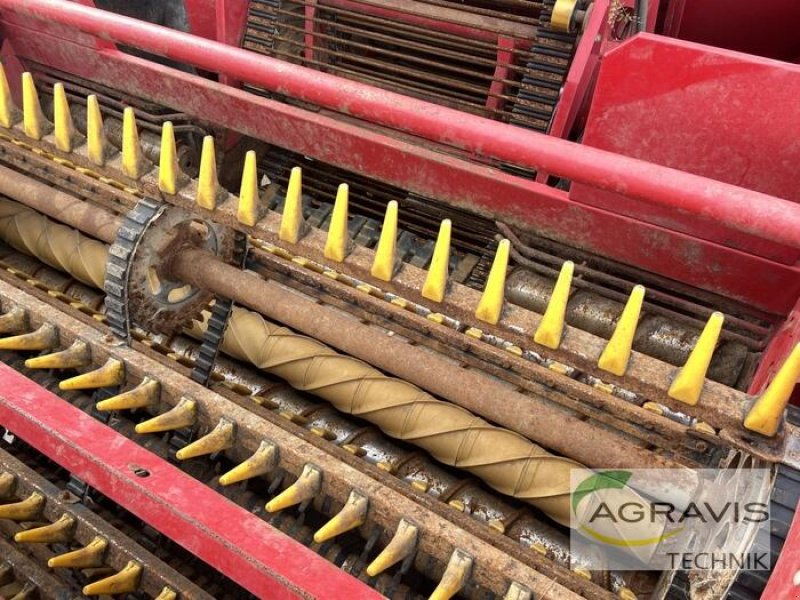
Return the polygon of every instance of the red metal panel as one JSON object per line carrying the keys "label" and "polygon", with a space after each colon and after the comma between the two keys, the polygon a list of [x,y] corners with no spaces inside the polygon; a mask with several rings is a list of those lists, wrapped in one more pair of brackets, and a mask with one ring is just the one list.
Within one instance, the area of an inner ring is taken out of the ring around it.
{"label": "red metal panel", "polygon": [[[773,197],[607,152],[518,128],[301,67],[150,24],[56,0],[0,0],[0,8],[70,25],[112,40],[235,78],[354,117],[479,155],[532,168],[543,168],[555,174],[605,190],[622,193],[642,201],[645,206],[678,215],[681,223],[697,220],[706,223],[716,221],[723,224],[718,228],[706,228],[700,233],[702,237],[793,263],[800,248],[800,206]],[[792,251],[780,252],[782,244]]]}
{"label": "red metal panel", "polygon": [[800,595],[800,504],[795,510],[794,516],[788,536],[768,581],[761,598],[765,600],[797,600]]}
{"label": "red metal panel", "polygon": [[[105,495],[260,598],[383,598],[378,593],[251,513],[234,504],[208,487],[79,410],[4,364],[0,364],[0,424]],[[134,468],[144,469],[150,474],[145,477],[134,475]]]}
{"label": "red metal panel", "polygon": [[[762,356],[749,388],[749,394],[759,394],[771,380],[796,344],[800,343],[800,298],[796,305],[782,325],[774,334]],[[800,385],[796,385],[791,402],[800,405]]]}
{"label": "red metal panel", "polygon": [[216,23],[215,0],[184,0],[189,26],[191,33],[209,39],[216,39]]}

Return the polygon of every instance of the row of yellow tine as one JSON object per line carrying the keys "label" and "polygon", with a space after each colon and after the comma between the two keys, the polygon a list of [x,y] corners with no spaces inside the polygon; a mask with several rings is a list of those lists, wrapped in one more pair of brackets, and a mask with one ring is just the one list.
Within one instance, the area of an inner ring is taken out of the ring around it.
{"label": "row of yellow tine", "polygon": [[[16,476],[3,471],[0,475],[0,512],[0,518],[20,523],[30,523],[29,527],[18,531],[14,536],[15,542],[23,544],[69,544],[74,542],[78,524],[76,519],[68,513],[64,513],[54,522],[42,525],[47,500],[45,496],[36,491],[15,502],[8,502],[16,485]],[[138,589],[143,571],[142,565],[136,561],[130,561],[118,572],[88,584],[82,589],[85,596],[95,596],[133,593]],[[102,567],[109,543],[103,536],[96,536],[81,548],[51,557],[48,561],[49,568],[89,569]],[[175,600],[177,593],[166,586],[157,598],[161,600]]]}

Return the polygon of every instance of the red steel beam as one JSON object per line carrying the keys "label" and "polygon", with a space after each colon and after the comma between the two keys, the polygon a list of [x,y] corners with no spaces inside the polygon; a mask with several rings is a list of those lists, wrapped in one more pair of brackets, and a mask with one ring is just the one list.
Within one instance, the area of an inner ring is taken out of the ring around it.
{"label": "red steel beam", "polygon": [[0,9],[76,28],[80,31],[217,73],[376,124],[484,156],[530,168],[539,169],[604,190],[620,193],[656,206],[668,207],[688,219],[695,218],[720,221],[733,230],[794,248],[800,248],[800,205],[788,201],[676,170],[514,127],[303,67],[195,36],[108,12],[58,0],[0,0]]}
{"label": "red steel beam", "polygon": [[[340,598],[377,599],[383,596],[251,513],[234,504],[202,483],[190,477],[172,465],[99,422],[6,365],[0,363],[0,424],[75,475],[260,598]],[[134,470],[149,472],[147,477],[136,475]]]}

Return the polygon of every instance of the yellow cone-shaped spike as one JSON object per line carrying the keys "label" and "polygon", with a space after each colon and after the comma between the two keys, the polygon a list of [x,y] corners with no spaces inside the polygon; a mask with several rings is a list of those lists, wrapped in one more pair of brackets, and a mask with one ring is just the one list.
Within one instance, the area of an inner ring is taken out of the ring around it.
{"label": "yellow cone-shaped spike", "polygon": [[[258,220],[259,202],[259,193],[256,155],[255,151],[247,151],[245,158],[237,211],[237,218],[240,223],[250,226],[254,226]],[[283,230],[283,225],[281,225],[281,233]]]}
{"label": "yellow cone-shaped spike", "polygon": [[12,310],[0,316],[0,334],[17,334],[24,331],[27,327],[27,316],[25,310],[19,307],[14,307]]}
{"label": "yellow cone-shaped spike", "polygon": [[333,517],[315,533],[313,538],[316,543],[322,543],[346,532],[361,526],[366,520],[369,506],[369,501],[367,497],[353,489],[350,494],[348,499],[342,510]]}
{"label": "yellow cone-shaped spike", "polygon": [[136,433],[143,434],[156,433],[180,429],[192,426],[195,422],[197,414],[197,409],[196,402],[188,398],[184,397],[177,405],[167,412],[145,421],[136,425],[135,429]]}
{"label": "yellow cone-shaped spike", "polygon": [[632,349],[633,342],[645,294],[645,286],[637,285],[633,289],[629,298],[616,325],[614,332],[599,359],[598,364],[599,368],[619,376],[623,376],[627,369]]}
{"label": "yellow cone-shaped spike", "polygon": [[39,369],[65,369],[85,367],[91,363],[91,353],[88,345],[84,342],[77,340],[67,349],[54,353],[27,359],[25,363],[26,368]]}
{"label": "yellow cone-shaped spike", "polygon": [[125,567],[119,572],[113,575],[87,585],[83,589],[83,594],[87,596],[127,594],[137,591],[143,570],[141,565],[135,561],[129,561]]}
{"label": "yellow cone-shaped spike", "polygon": [[785,410],[789,402],[796,384],[800,378],[800,342],[793,349],[766,389],[756,401],[744,420],[744,426],[749,430],[771,437],[777,433]]}
{"label": "yellow cone-shaped spike", "polygon": [[103,123],[103,119],[98,99],[96,95],[88,95],[87,102],[86,130],[87,146],[87,152],[89,160],[94,164],[100,166],[104,166],[108,155],[108,148]]}
{"label": "yellow cone-shaped spike", "polygon": [[379,241],[375,251],[375,256],[371,271],[372,276],[383,281],[391,281],[394,273],[394,269],[396,258],[396,247],[398,223],[398,205],[397,201],[390,201],[387,206]]}
{"label": "yellow cone-shaped spike", "polygon": [[476,318],[484,322],[496,325],[499,321],[503,310],[506,274],[508,266],[510,247],[510,242],[504,238],[499,243],[491,269],[486,282],[485,288],[475,314]]}
{"label": "yellow cone-shaped spike", "polygon": [[125,107],[123,115],[122,154],[121,163],[123,172],[129,177],[133,179],[139,179],[151,168],[151,164],[144,155],[140,142],[134,109],[131,107]]}
{"label": "yellow cone-shaped spike", "polygon": [[550,300],[534,336],[534,341],[549,348],[556,349],[560,346],[565,322],[566,312],[572,278],[575,264],[571,261],[566,261],[563,265],[553,290]]}
{"label": "yellow cone-shaped spike", "polygon": [[228,472],[222,475],[219,480],[221,485],[226,486],[262,475],[267,473],[273,469],[277,463],[278,451],[277,447],[274,443],[267,441],[263,441],[253,455],[244,462],[238,465]]}
{"label": "yellow cone-shaped spike", "polygon": [[15,521],[36,521],[41,517],[42,511],[45,504],[45,497],[38,492],[34,492],[24,500],[14,503],[0,505],[0,519],[5,519]]}
{"label": "yellow cone-shaped spike", "polygon": [[472,557],[457,548],[451,556],[450,560],[439,584],[429,598],[432,600],[448,600],[457,594],[467,583],[472,569],[473,561]]}
{"label": "yellow cone-shaped spike", "polygon": [[418,527],[414,524],[402,518],[397,529],[389,543],[384,549],[370,564],[367,568],[367,573],[370,577],[374,577],[396,564],[404,560],[415,552],[419,533]]}
{"label": "yellow cone-shaped spike", "polygon": [[48,525],[18,532],[14,535],[14,540],[19,543],[66,543],[72,540],[75,531],[76,521],[72,516],[65,514],[55,522]]}
{"label": "yellow cone-shaped spike", "polygon": [[155,405],[159,398],[160,394],[160,382],[146,377],[139,385],[128,391],[99,402],[96,405],[96,409],[102,412],[118,410],[131,410]]}
{"label": "yellow cone-shaped spike", "polygon": [[159,188],[161,192],[172,195],[176,194],[178,190],[180,177],[176,143],[174,131],[173,123],[168,121],[163,124],[162,131],[159,166]]}
{"label": "yellow cone-shaped spike", "polygon": [[16,484],[16,476],[10,473],[6,472],[2,472],[0,475],[0,500],[4,499],[10,496],[13,491]]}
{"label": "yellow cone-shaped spike", "polygon": [[63,152],[68,153],[72,151],[79,136],[75,128],[69,104],[63,84],[55,83],[53,91],[54,135],[57,148]]}
{"label": "yellow cone-shaped spike", "polygon": [[306,464],[299,478],[290,486],[266,504],[266,510],[271,513],[276,512],[301,503],[311,499],[318,494],[321,488],[322,478],[322,471],[317,467],[310,464]]}
{"label": "yellow cone-shaped spike", "polygon": [[203,141],[196,199],[197,204],[202,208],[213,211],[216,207],[218,200],[224,196],[224,189],[219,185],[217,170],[214,139],[213,136],[206,136]]}
{"label": "yellow cone-shaped spike", "polygon": [[280,227],[279,236],[281,240],[293,244],[298,242],[302,236],[304,227],[302,193],[302,169],[299,167],[294,167],[290,174]]}
{"label": "yellow cone-shaped spike", "polygon": [[19,112],[14,103],[4,66],[0,62],[0,126],[7,128],[11,128],[19,119]]}
{"label": "yellow cone-shaped spike", "polygon": [[235,424],[223,418],[211,432],[182,448],[175,453],[178,460],[185,460],[201,456],[210,455],[231,448],[235,438]]}
{"label": "yellow cone-shaped spike", "polygon": [[714,312],[709,319],[686,362],[673,381],[668,392],[669,396],[690,405],[696,405],[700,398],[708,369],[722,329],[724,318],[722,313]]}
{"label": "yellow cone-shaped spike", "polygon": [[37,90],[31,73],[25,72],[22,76],[23,118],[23,125],[25,134],[30,138],[36,140],[40,140],[51,131],[52,127],[45,117],[42,110]]}
{"label": "yellow cone-shaped spike", "polygon": [[37,351],[50,350],[56,346],[58,338],[57,330],[51,324],[45,324],[32,332],[0,339],[0,350],[25,351]]}
{"label": "yellow cone-shaped spike", "polygon": [[109,543],[104,538],[97,536],[88,545],[80,549],[52,557],[48,561],[49,568],[62,568],[85,569],[100,567],[103,563],[103,558]]}
{"label": "yellow cone-shaped spike", "polygon": [[341,184],[338,188],[330,223],[324,251],[324,256],[329,259],[336,262],[343,262],[347,254],[348,244],[349,239],[348,232],[348,216],[349,186],[346,184]]}
{"label": "yellow cone-shaped spike", "polygon": [[168,587],[164,587],[155,600],[177,600],[177,593],[172,589]]}
{"label": "yellow cone-shaped spike", "polygon": [[516,582],[511,582],[507,591],[502,600],[533,600],[533,595],[530,589]]}
{"label": "yellow cone-shaped spike", "polygon": [[448,277],[452,225],[450,219],[446,219],[442,221],[427,276],[422,289],[422,296],[428,299],[436,302],[440,302],[444,299]]}
{"label": "yellow cone-shaped spike", "polygon": [[117,386],[122,384],[125,379],[125,366],[123,362],[113,358],[109,358],[105,364],[101,367],[92,371],[87,372],[65,380],[59,383],[60,390],[73,390],[94,389]]}

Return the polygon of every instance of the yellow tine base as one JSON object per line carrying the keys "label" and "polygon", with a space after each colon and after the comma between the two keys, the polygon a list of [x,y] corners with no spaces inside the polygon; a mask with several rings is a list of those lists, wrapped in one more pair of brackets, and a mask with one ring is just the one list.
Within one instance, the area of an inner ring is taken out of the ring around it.
{"label": "yellow tine base", "polygon": [[402,518],[397,529],[389,543],[373,561],[369,565],[366,570],[368,575],[372,577],[376,576],[399,562],[404,560],[415,552],[418,540],[419,530],[417,526]]}
{"label": "yellow tine base", "polygon": [[54,131],[54,135],[57,148],[62,152],[69,153],[73,151],[76,141],[80,138],[75,128],[64,86],[60,83],[55,83],[53,91]]}
{"label": "yellow tine base", "polygon": [[205,136],[203,142],[196,198],[197,205],[208,210],[214,210],[219,200],[225,197],[225,191],[220,185],[218,179],[214,140],[214,136]]}
{"label": "yellow tine base", "polygon": [[107,144],[103,124],[103,119],[98,99],[96,95],[88,95],[87,102],[86,130],[87,146],[87,152],[89,160],[94,164],[100,166],[104,166],[107,158],[108,152]]}
{"label": "yellow tine base", "polygon": [[516,582],[511,582],[507,591],[503,596],[503,600],[533,600],[533,595],[530,589]]}
{"label": "yellow tine base", "polygon": [[188,398],[184,397],[177,405],[167,412],[152,418],[136,425],[135,429],[136,433],[143,434],[157,433],[185,428],[194,425],[197,415],[197,409],[196,402]]}
{"label": "yellow tine base", "polygon": [[138,386],[126,392],[101,401],[96,404],[96,409],[102,412],[117,410],[130,410],[152,406],[157,402],[160,396],[160,382],[146,377]]}
{"label": "yellow tine base", "polygon": [[52,125],[45,117],[41,107],[38,93],[31,73],[25,71],[22,75],[23,117],[23,126],[25,135],[34,140],[40,140],[52,130]]}
{"label": "yellow tine base", "polygon": [[353,529],[361,526],[366,520],[369,506],[369,502],[368,498],[359,492],[352,490],[347,501],[340,512],[333,517],[314,534],[314,541],[317,543],[323,543]]}
{"label": "yellow tine base", "polygon": [[14,535],[14,540],[19,543],[44,543],[48,544],[57,543],[66,543],[72,540],[74,534],[76,523],[75,519],[69,515],[65,514],[57,521],[48,525],[18,532]]}
{"label": "yellow tine base", "polygon": [[0,65],[0,126],[7,128],[11,128],[19,121],[20,115],[19,111],[15,105],[13,99],[5,70],[1,62]]}
{"label": "yellow tine base", "polygon": [[19,334],[27,329],[27,316],[25,310],[19,307],[15,307],[8,312],[0,316],[0,335],[13,334]]}
{"label": "yellow tine base", "polygon": [[445,295],[448,277],[452,226],[450,219],[444,219],[441,224],[427,276],[422,289],[422,296],[435,302],[440,302],[444,299]]}
{"label": "yellow tine base", "polygon": [[165,194],[174,195],[176,194],[183,178],[180,172],[177,154],[176,142],[174,132],[174,127],[172,122],[166,121],[162,127],[162,133],[160,154],[158,180],[159,190]]}
{"label": "yellow tine base", "polygon": [[789,402],[796,384],[800,378],[800,343],[797,343],[779,370],[766,389],[756,401],[744,420],[744,428],[771,437],[777,433],[785,410]]}
{"label": "yellow tine base", "polygon": [[177,593],[172,589],[168,587],[164,587],[155,600],[177,600]]}
{"label": "yellow tine base", "polygon": [[311,499],[318,494],[321,488],[322,478],[322,471],[317,467],[310,464],[306,464],[299,478],[290,486],[266,504],[266,511],[271,513],[279,511],[304,502]]}
{"label": "yellow tine base", "polygon": [[126,176],[137,180],[152,168],[152,164],[144,155],[140,142],[134,109],[131,107],[125,107],[123,115],[122,156],[121,161],[122,169]]}
{"label": "yellow tine base", "polygon": [[234,444],[236,427],[234,423],[223,418],[213,430],[206,435],[187,445],[176,452],[176,456],[178,460],[185,460],[201,456],[210,455],[231,448]]}
{"label": "yellow tine base", "polygon": [[390,201],[387,206],[379,241],[375,251],[375,256],[371,271],[372,276],[383,281],[391,281],[394,272],[396,257],[396,246],[398,223],[398,205],[397,201]]}
{"label": "yellow tine base", "polygon": [[534,342],[556,350],[560,345],[563,334],[567,306],[574,269],[574,262],[566,261],[563,265],[553,290],[550,300],[534,336]]}
{"label": "yellow tine base", "polygon": [[120,572],[100,580],[87,585],[83,589],[83,594],[87,596],[124,594],[135,592],[138,588],[143,570],[139,563],[131,560]]}
{"label": "yellow tine base", "polygon": [[108,545],[107,541],[103,538],[98,536],[93,539],[87,546],[76,550],[52,557],[48,561],[49,568],[62,568],[85,569],[100,567],[103,563],[103,558]]}
{"label": "yellow tine base", "polygon": [[45,502],[44,496],[37,492],[34,492],[25,499],[15,503],[0,505],[0,519],[5,519],[13,521],[35,521],[40,519]]}
{"label": "yellow tine base", "polygon": [[239,201],[237,211],[237,218],[240,223],[250,226],[254,226],[257,223],[259,215],[259,191],[256,154],[253,150],[246,152],[239,197]]}
{"label": "yellow tine base", "polygon": [[59,389],[64,390],[73,390],[94,389],[117,386],[122,384],[125,379],[125,366],[123,362],[113,358],[109,358],[103,366],[90,372],[84,373],[65,380],[59,383]]}
{"label": "yellow tine base", "polygon": [[302,169],[299,167],[295,167],[291,170],[279,231],[279,236],[280,240],[293,244],[297,243],[302,236],[304,227],[302,195]]}
{"label": "yellow tine base", "polygon": [[62,351],[32,358],[26,360],[24,365],[28,368],[37,369],[65,369],[85,367],[91,363],[91,353],[88,345],[84,342],[77,340],[70,347]]}
{"label": "yellow tine base", "polygon": [[221,476],[219,480],[221,485],[226,486],[243,481],[268,473],[277,465],[278,449],[274,443],[267,441],[263,441],[253,455],[245,461]]}
{"label": "yellow tine base", "polygon": [[349,240],[348,229],[348,216],[349,186],[346,184],[340,184],[338,188],[325,245],[324,252],[324,256],[328,259],[337,262],[343,262],[347,254]]}
{"label": "yellow tine base", "polygon": [[457,548],[453,553],[439,584],[429,598],[432,600],[448,600],[454,596],[466,585],[472,569],[473,561],[472,557]]}
{"label": "yellow tine base", "polygon": [[668,393],[670,397],[690,405],[696,405],[700,398],[705,380],[706,374],[713,356],[723,326],[724,318],[722,313],[714,312],[709,319],[687,360],[671,384]]}
{"label": "yellow tine base", "polygon": [[501,317],[503,308],[506,276],[508,265],[510,249],[510,242],[504,238],[498,245],[494,260],[488,276],[485,288],[475,313],[475,317],[480,321],[492,324],[497,324]]}
{"label": "yellow tine base", "polygon": [[633,290],[616,325],[614,332],[598,360],[598,367],[617,376],[623,376],[627,370],[635,334],[645,294],[645,286],[637,285]]}
{"label": "yellow tine base", "polygon": [[10,473],[6,472],[2,472],[0,475],[0,501],[10,496],[14,490],[16,483],[16,476]]}
{"label": "yellow tine base", "polygon": [[50,350],[57,345],[58,337],[56,329],[51,324],[45,324],[32,332],[4,338],[0,339],[0,350],[23,351],[39,351]]}

